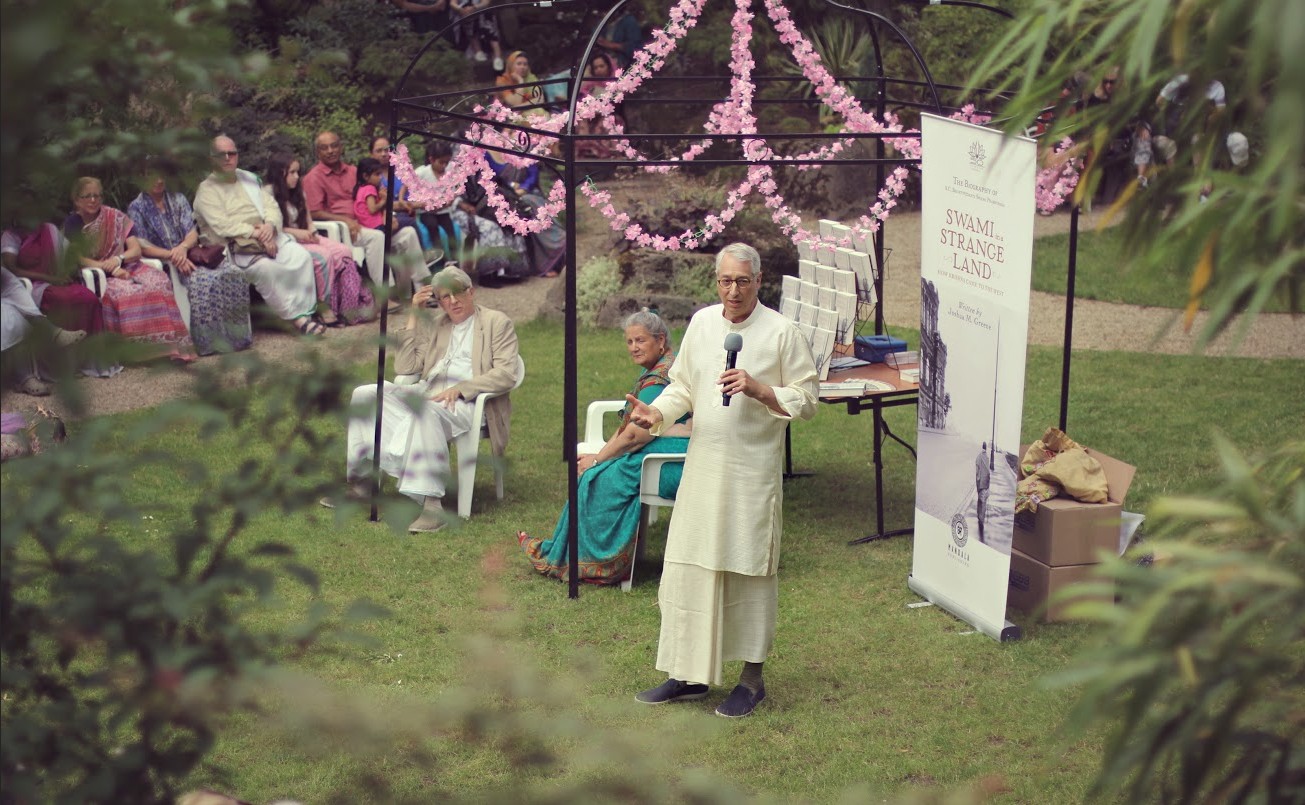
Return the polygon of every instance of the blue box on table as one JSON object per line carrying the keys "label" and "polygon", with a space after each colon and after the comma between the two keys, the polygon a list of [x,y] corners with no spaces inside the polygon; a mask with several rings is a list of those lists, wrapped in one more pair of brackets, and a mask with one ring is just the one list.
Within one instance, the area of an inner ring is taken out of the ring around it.
{"label": "blue box on table", "polygon": [[865,336],[857,336],[854,341],[856,358],[872,363],[879,363],[884,362],[885,356],[891,353],[904,351],[907,345],[904,340],[887,335],[869,335]]}

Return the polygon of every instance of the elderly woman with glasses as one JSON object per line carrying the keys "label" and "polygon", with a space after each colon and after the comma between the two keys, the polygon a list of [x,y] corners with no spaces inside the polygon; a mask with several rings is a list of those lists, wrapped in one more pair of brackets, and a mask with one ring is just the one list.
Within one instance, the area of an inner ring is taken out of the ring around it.
{"label": "elderly woman with glasses", "polygon": [[71,194],[74,211],[64,222],[64,233],[80,250],[82,267],[97,267],[104,271],[108,279],[102,301],[105,324],[108,330],[131,340],[158,344],[167,349],[174,360],[188,362],[195,358],[192,341],[175,301],[169,278],[163,271],[140,262],[142,247],[134,232],[134,223],[126,214],[103,203],[103,189],[100,181],[92,177],[81,177],[74,184]]}
{"label": "elderly woman with glasses", "polygon": [[[618,584],[629,576],[634,560],[634,545],[639,524],[640,506],[639,490],[644,453],[683,453],[687,451],[690,431],[688,415],[656,437],[628,419],[630,405],[622,414],[622,425],[597,453],[578,456],[579,483],[577,524],[580,580],[596,584]],[[630,393],[645,404],[653,402],[667,385],[674,355],[665,321],[646,308],[629,316],[624,323],[624,338],[631,360],[642,369]],[[570,510],[564,507],[551,539],[530,538],[526,532],[518,532],[518,540],[532,565],[543,575],[565,580],[569,577],[568,535]],[[659,494],[673,499],[679,486],[680,465],[666,465],[661,474]]]}

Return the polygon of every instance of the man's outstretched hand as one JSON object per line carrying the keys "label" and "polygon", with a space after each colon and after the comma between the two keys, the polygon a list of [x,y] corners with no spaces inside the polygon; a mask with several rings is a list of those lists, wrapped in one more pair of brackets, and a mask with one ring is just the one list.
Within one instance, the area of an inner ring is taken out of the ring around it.
{"label": "man's outstretched hand", "polygon": [[632,395],[627,394],[626,399],[633,406],[628,420],[646,429],[651,429],[661,422],[663,418],[660,411],[645,404]]}

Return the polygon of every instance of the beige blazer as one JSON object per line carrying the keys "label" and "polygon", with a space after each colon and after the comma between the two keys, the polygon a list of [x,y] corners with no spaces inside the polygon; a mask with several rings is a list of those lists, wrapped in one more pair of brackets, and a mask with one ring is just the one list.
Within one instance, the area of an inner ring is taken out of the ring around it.
{"label": "beige blazer", "polygon": [[[518,341],[512,321],[500,311],[476,306],[472,345],[473,378],[454,385],[464,399],[471,400],[483,392],[508,392],[515,386],[518,361]],[[398,351],[395,361],[396,374],[416,374],[423,377],[440,362],[450,344],[453,326],[443,310],[432,310],[429,315],[419,310],[415,328],[406,328],[397,333]],[[509,440],[511,407],[510,396],[504,395],[488,401],[484,409],[492,447],[496,455],[503,455]]]}

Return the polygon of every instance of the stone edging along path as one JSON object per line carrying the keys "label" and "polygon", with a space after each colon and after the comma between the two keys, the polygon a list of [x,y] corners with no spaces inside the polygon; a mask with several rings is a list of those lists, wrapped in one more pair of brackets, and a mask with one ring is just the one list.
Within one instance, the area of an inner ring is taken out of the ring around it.
{"label": "stone edging along path", "polygon": [[[1157,354],[1191,354],[1195,340],[1175,323],[1176,310],[1081,300],[1075,304],[1073,349],[1078,350],[1105,350]],[[163,362],[147,367],[132,367],[113,379],[79,379],[80,388],[88,395],[88,415],[101,415],[151,406],[187,394],[192,384],[190,371]],[[886,246],[892,250],[885,277],[884,309],[890,325],[918,329],[919,300],[920,214],[903,212],[894,214],[886,227]],[[1305,359],[1305,315],[1265,314],[1256,318],[1242,342],[1232,347],[1236,323],[1207,350],[1205,355]],[[342,362],[359,362],[374,354],[376,324],[330,330],[326,337],[308,342],[293,333],[258,331],[254,349],[270,362],[292,364],[305,344],[335,353]],[[551,287],[562,279],[535,278],[503,288],[478,289],[478,302],[502,311],[518,322],[534,319],[546,304]],[[1030,303],[1029,344],[1061,345],[1064,332],[1064,296],[1034,292]],[[53,398],[35,398],[7,391],[0,398],[3,411],[32,411],[40,402],[63,414],[68,410]],[[1068,231],[1069,214],[1036,218],[1035,235],[1042,236]],[[592,243],[608,243],[605,237],[581,237],[581,261],[590,256]],[[1097,225],[1098,216],[1084,214],[1080,224],[1084,232]]]}

